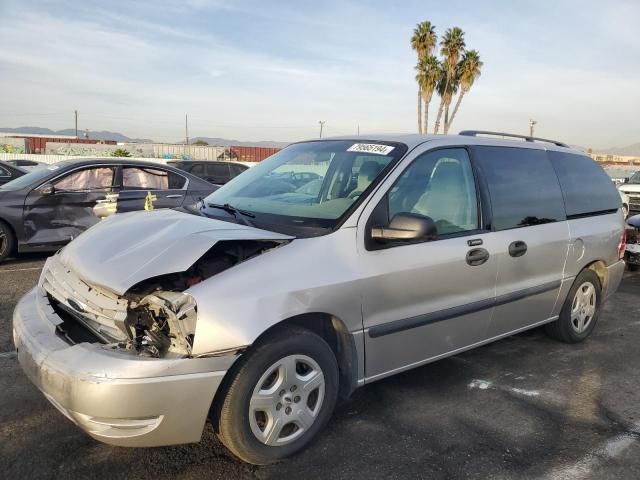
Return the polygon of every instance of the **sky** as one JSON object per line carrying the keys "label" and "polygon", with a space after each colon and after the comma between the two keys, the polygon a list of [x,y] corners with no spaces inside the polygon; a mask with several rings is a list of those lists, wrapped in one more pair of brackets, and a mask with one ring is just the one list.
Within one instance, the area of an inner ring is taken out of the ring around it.
{"label": "sky", "polygon": [[[529,118],[537,120],[536,136],[555,138],[583,147],[604,148],[640,142],[640,0],[437,1],[259,0],[56,1],[0,0],[0,127],[37,126],[58,129],[73,127],[74,109],[79,111],[79,129],[118,131],[130,136],[171,142],[184,138],[184,117],[189,114],[189,135],[251,140],[292,141],[318,137],[320,119],[326,135],[372,134],[417,132],[415,54],[409,43],[413,28],[420,21],[431,20],[440,36],[450,26],[463,28],[468,49],[477,49],[484,64],[481,76],[463,101],[452,130],[477,129],[527,133]],[[438,105],[437,98],[430,106],[434,118]]]}

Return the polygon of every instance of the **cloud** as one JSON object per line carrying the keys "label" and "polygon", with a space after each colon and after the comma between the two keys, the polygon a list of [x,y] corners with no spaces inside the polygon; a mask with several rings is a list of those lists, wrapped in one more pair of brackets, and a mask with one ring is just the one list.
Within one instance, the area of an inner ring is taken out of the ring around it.
{"label": "cloud", "polygon": [[191,115],[190,127],[194,135],[231,136],[236,138],[290,140],[316,136],[318,119],[326,120],[328,134],[350,134],[360,125],[362,131],[415,131],[415,56],[407,42],[414,25],[428,15],[442,33],[446,27],[457,23],[466,31],[468,47],[478,48],[485,64],[481,78],[463,102],[455,128],[493,128],[510,131],[526,131],[529,117],[538,119],[538,134],[588,146],[603,147],[640,141],[636,127],[640,98],[634,94],[639,75],[640,39],[633,34],[640,7],[636,2],[583,2],[578,10],[573,2],[560,1],[541,9],[538,2],[524,1],[515,6],[505,0],[489,2],[403,2],[399,4],[329,0],[308,4],[284,0],[278,3],[187,0],[128,2],[121,0],[90,5],[77,1],[34,3],[30,0],[9,0],[0,9],[4,21],[0,36],[0,90],[2,97],[0,125],[39,124],[53,128],[69,127],[73,109],[79,109],[82,128],[118,130],[130,135],[170,141],[180,138],[185,112]]}

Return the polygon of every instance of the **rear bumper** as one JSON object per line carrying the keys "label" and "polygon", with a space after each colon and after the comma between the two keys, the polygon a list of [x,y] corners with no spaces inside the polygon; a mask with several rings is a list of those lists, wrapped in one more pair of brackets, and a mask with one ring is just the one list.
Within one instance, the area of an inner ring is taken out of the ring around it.
{"label": "rear bumper", "polygon": [[142,358],[128,352],[112,350],[108,346],[85,343],[71,346],[56,334],[55,325],[60,322],[41,289],[34,288],[21,299],[13,314],[13,332],[19,363],[29,378],[58,410],[93,437],[106,443],[123,446],[156,446],[199,441],[215,393],[234,358],[224,357],[200,359],[162,359]]}
{"label": "rear bumper", "polygon": [[625,268],[625,262],[621,260],[617,262],[612,264],[607,267],[608,272],[607,276],[607,280],[606,289],[604,293],[604,298],[605,300],[616,292],[622,280]]}

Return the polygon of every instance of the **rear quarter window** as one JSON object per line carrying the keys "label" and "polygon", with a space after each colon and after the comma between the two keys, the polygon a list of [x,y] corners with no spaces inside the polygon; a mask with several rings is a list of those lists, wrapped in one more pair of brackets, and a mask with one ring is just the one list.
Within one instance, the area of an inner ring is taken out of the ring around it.
{"label": "rear quarter window", "polygon": [[474,150],[475,158],[484,177],[487,181],[493,217],[492,226],[494,230],[504,230],[566,220],[562,194],[556,174],[544,150],[521,148],[476,146]]}
{"label": "rear quarter window", "polygon": [[548,153],[551,163],[557,174],[563,193],[567,216],[570,218],[602,213],[609,211],[616,210],[621,207],[621,200],[616,188],[611,179],[602,168],[591,158],[584,155],[551,151]]}

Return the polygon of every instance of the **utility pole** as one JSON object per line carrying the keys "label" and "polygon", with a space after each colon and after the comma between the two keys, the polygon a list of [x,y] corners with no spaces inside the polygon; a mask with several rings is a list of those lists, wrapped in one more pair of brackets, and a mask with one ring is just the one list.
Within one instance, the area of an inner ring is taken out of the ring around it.
{"label": "utility pole", "polygon": [[534,131],[534,127],[537,123],[538,122],[530,118],[529,123],[529,136],[532,137],[533,137]]}
{"label": "utility pole", "polygon": [[357,136],[360,136],[360,127],[358,123],[357,128]]}
{"label": "utility pole", "polygon": [[74,110],[75,118],[75,137],[78,138],[78,111],[76,110]]}
{"label": "utility pole", "polygon": [[322,138],[323,128],[323,127],[326,122],[327,121],[319,121],[320,129],[319,138]]}
{"label": "utility pole", "polygon": [[189,115],[185,114],[185,131],[186,145],[189,145],[188,125],[188,116]]}

